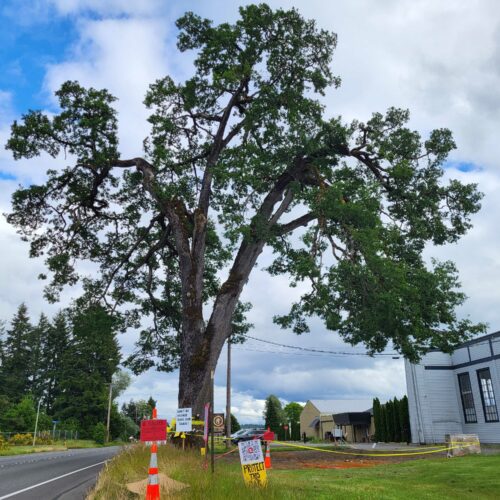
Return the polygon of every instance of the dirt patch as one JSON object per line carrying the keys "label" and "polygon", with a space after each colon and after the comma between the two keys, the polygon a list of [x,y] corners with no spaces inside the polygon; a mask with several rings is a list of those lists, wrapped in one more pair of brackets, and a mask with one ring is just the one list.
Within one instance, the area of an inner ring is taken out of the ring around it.
{"label": "dirt patch", "polygon": [[[175,480],[161,473],[158,474],[160,489],[160,494],[169,494],[177,492],[185,488],[189,487],[189,485]],[[148,478],[134,483],[129,483],[126,485],[127,489],[133,493],[135,493],[142,497],[145,497],[148,482]]]}
{"label": "dirt patch", "polygon": [[[413,460],[420,460],[428,458],[446,457],[446,452],[442,452],[424,455],[412,454],[414,455],[392,457],[388,456],[378,456],[374,452],[369,452],[365,455],[359,455],[359,450],[354,451],[355,455],[337,454],[321,451],[301,450],[299,451],[282,451],[274,453],[271,452],[272,468],[277,470],[284,469],[308,469],[312,468],[323,469],[339,469],[362,468],[384,465],[390,463],[398,463]],[[230,462],[239,461],[239,456],[233,454],[221,458],[222,460]],[[343,454],[348,450],[342,450]]]}

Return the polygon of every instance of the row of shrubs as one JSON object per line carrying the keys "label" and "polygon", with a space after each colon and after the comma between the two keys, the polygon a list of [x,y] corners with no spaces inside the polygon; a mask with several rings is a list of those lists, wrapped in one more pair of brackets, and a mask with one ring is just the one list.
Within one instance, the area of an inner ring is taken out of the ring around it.
{"label": "row of shrubs", "polygon": [[[33,440],[33,435],[28,433],[23,434],[17,433],[12,436],[7,440],[0,433],[0,449],[4,449],[8,446],[17,446],[28,445],[32,444]],[[50,432],[43,432],[38,435],[37,434],[36,443],[42,445],[48,445],[53,444],[53,440]]]}

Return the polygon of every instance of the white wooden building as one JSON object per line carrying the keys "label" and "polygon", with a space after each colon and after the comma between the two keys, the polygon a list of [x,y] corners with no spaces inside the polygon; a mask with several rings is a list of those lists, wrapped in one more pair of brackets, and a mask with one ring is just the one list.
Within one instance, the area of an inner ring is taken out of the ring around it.
{"label": "white wooden building", "polygon": [[480,441],[486,443],[500,443],[500,409],[499,405],[500,391],[500,331],[462,344],[451,355],[438,351],[430,352],[422,358],[419,364],[412,364],[405,360],[406,377],[412,439],[413,443],[444,443],[446,434],[465,433],[477,433]]}

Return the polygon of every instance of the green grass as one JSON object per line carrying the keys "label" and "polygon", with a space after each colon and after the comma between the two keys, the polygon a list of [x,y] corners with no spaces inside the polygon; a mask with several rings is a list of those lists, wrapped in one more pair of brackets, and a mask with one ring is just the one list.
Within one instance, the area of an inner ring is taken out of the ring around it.
{"label": "green grass", "polygon": [[[243,483],[240,465],[235,462],[216,461],[216,471],[214,475],[202,468],[202,461],[197,452],[183,452],[170,447],[160,446],[158,455],[160,471],[176,480],[189,484],[189,488],[177,494],[176,498],[204,500],[234,498],[238,500],[251,499],[383,499],[498,499],[500,490],[500,455],[471,456],[449,459],[421,459],[398,464],[390,464],[368,468],[339,470],[329,469],[269,470],[269,487],[261,491],[246,488]],[[98,500],[118,500],[139,498],[126,489],[126,484],[147,478],[150,450],[140,445],[123,450],[103,471],[91,499]]]}
{"label": "green grass", "polygon": [[66,445],[67,449],[88,448],[98,448],[112,446],[121,446],[128,444],[121,441],[113,441],[109,443],[103,445],[99,444],[92,440],[67,440]]}
{"label": "green grass", "polygon": [[125,443],[119,442],[114,442],[104,445],[97,444],[92,440],[69,440],[67,441],[57,441],[49,445],[37,445],[34,447],[30,445],[15,446],[11,446],[5,449],[0,449],[0,456],[6,456],[28,454],[43,452],[58,451],[64,451],[70,449],[91,448],[95,448],[109,446],[123,445]]}
{"label": "green grass", "polygon": [[56,443],[51,445],[37,445],[34,447],[30,445],[14,446],[4,449],[0,449],[0,456],[6,456],[28,454],[43,452],[54,451],[63,451],[67,449],[62,443]]}

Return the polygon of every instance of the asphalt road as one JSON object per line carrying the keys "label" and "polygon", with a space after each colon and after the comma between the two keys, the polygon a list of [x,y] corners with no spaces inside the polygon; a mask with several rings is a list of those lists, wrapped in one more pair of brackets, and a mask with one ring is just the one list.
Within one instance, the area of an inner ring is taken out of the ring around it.
{"label": "asphalt road", "polygon": [[105,447],[107,448],[78,449],[61,452],[46,452],[34,454],[0,457],[0,500],[11,498],[15,500],[84,500],[87,492],[95,483],[98,475],[105,462],[112,457],[119,451],[121,447]]}

